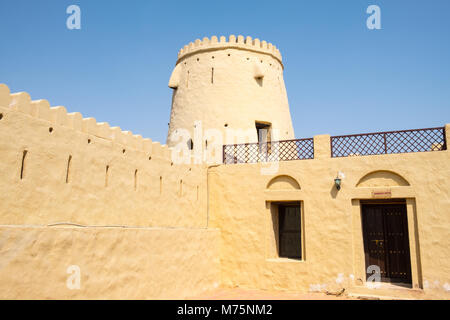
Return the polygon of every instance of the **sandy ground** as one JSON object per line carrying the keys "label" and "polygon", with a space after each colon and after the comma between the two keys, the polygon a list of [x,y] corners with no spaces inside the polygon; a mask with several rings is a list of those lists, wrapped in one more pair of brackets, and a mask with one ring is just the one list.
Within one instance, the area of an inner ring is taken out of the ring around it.
{"label": "sandy ground", "polygon": [[332,294],[328,294],[321,292],[297,292],[269,290],[249,289],[236,287],[234,288],[224,288],[220,287],[195,296],[188,297],[189,300],[430,300],[440,299],[450,300],[450,292],[425,292],[419,289],[413,289],[391,284],[382,284],[377,290],[362,286],[357,286],[352,288],[348,288],[339,294],[336,292]]}
{"label": "sandy ground", "polygon": [[342,300],[357,299],[354,297],[348,297],[345,293],[340,296],[330,295],[323,293],[303,293],[279,291],[272,291],[237,288],[217,288],[215,290],[203,293],[197,296],[189,297],[187,298],[191,300]]}

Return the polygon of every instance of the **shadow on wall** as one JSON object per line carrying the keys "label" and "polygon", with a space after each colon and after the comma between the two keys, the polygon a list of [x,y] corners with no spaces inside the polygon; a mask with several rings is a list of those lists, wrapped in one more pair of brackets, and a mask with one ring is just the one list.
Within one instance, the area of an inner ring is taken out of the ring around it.
{"label": "shadow on wall", "polygon": [[274,235],[276,250],[277,257],[281,256],[280,255],[279,248],[279,230],[278,219],[278,205],[277,205],[273,203],[269,203],[270,207],[272,222],[272,224]]}
{"label": "shadow on wall", "polygon": [[334,199],[336,198],[339,191],[337,189],[334,183],[331,188],[330,193],[331,197]]}

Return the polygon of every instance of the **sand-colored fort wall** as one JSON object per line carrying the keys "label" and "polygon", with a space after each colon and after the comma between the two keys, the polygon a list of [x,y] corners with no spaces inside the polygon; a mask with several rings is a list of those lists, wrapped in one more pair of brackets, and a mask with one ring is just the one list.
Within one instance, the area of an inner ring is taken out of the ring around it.
{"label": "sand-colored fort wall", "polygon": [[[0,299],[176,299],[192,297],[206,290],[211,290],[219,284],[219,231],[211,229],[161,228],[88,228],[0,226]],[[78,267],[80,279],[79,290],[73,277],[75,274],[73,266]]]}
{"label": "sand-colored fort wall", "polygon": [[[315,136],[315,159],[279,162],[279,171],[270,175],[264,175],[261,169],[274,164],[239,164],[219,166],[210,170],[210,225],[221,229],[222,244],[221,249],[221,267],[223,284],[227,286],[239,286],[251,288],[299,290],[313,290],[326,288],[331,291],[337,286],[345,288],[363,286],[365,281],[364,253],[361,222],[360,200],[373,198],[372,191],[390,190],[392,198],[406,199],[407,204],[413,288],[423,288],[425,292],[435,292],[437,296],[448,297],[450,286],[450,181],[450,151],[431,152],[339,158],[330,158],[330,136]],[[272,204],[281,201],[301,201],[303,217],[303,261],[278,258],[275,236]],[[338,192],[333,184],[338,172],[343,173],[342,188]],[[446,125],[446,133],[449,140],[450,125]],[[344,279],[341,283],[338,279],[341,273]]]}
{"label": "sand-colored fort wall", "polygon": [[84,118],[78,113],[67,114],[64,107],[51,108],[46,100],[32,101],[27,93],[10,94],[6,86],[0,84],[0,159],[0,224],[15,225],[45,225],[59,223],[68,223],[92,226],[108,226],[165,227],[206,227],[206,171],[203,165],[189,165],[173,164],[170,148],[117,128],[110,128],[108,123],[98,123],[92,118]]}
{"label": "sand-colored fort wall", "polygon": [[[207,220],[206,199],[206,171],[204,165],[186,165],[172,164],[171,149],[146,139],[82,116],[78,113],[67,114],[64,107],[51,108],[46,100],[32,101],[27,93],[11,94],[5,84],[0,86],[0,299],[55,299],[78,298],[90,299],[117,298],[133,299],[160,298],[184,298],[212,288],[220,283],[218,252],[219,230],[206,229]],[[80,267],[81,289],[70,290],[66,284],[68,277],[67,268],[73,265]]]}

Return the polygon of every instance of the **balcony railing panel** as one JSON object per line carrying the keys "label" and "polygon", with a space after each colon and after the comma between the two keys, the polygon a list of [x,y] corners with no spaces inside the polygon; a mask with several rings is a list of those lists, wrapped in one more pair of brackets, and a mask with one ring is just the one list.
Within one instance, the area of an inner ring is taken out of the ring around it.
{"label": "balcony railing panel", "polygon": [[[338,136],[334,136],[330,138],[331,150],[331,158],[341,157],[360,156],[420,152],[430,152],[447,150],[447,145],[445,127],[394,131]],[[223,145],[223,163],[228,164],[284,161],[310,159],[314,159],[314,138],[277,141],[263,143],[252,143],[228,145]]]}
{"label": "balcony railing panel", "polygon": [[223,163],[227,164],[246,163],[269,162],[284,161],[310,159],[314,159],[314,142],[312,138],[301,139],[277,141],[273,141],[265,143],[252,143],[228,145],[223,145]]}
{"label": "balcony railing panel", "polygon": [[362,156],[370,155],[391,154],[416,152],[437,151],[446,150],[445,127],[433,128],[410,130],[384,132],[361,134],[338,136],[331,137],[331,157],[337,157]]}

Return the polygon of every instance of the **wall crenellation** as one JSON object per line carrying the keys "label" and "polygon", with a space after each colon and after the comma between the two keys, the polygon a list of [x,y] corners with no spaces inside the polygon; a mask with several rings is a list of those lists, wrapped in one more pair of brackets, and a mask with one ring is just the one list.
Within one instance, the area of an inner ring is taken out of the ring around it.
{"label": "wall crenellation", "polygon": [[206,37],[202,40],[198,39],[184,46],[178,53],[178,62],[184,57],[191,54],[206,50],[211,50],[225,48],[235,48],[253,51],[255,51],[273,56],[276,59],[282,64],[282,57],[280,52],[273,43],[268,43],[257,38],[253,39],[249,36],[245,37],[241,35],[238,36],[230,35],[227,42],[226,36],[222,36],[219,38],[213,35],[210,39]]}
{"label": "wall crenellation", "polygon": [[109,125],[105,122],[98,122],[93,118],[85,118],[78,112],[70,113],[62,106],[51,107],[47,100],[32,100],[27,92],[12,93],[6,85],[0,83],[0,171],[2,175],[0,182],[0,224],[16,225],[20,224],[43,225],[55,223],[72,223],[89,226],[104,225],[146,227],[203,227],[206,223],[205,215],[206,173],[204,164],[185,163],[175,164],[172,158],[172,148]]}
{"label": "wall crenellation", "polygon": [[11,109],[48,121],[53,124],[70,128],[93,136],[112,141],[125,147],[123,148],[129,148],[139,151],[145,152],[152,156],[158,156],[171,161],[172,157],[172,149],[166,145],[162,145],[158,142],[154,142],[148,138],[144,138],[140,135],[136,135],[129,131],[125,131],[118,127],[110,127],[109,123],[105,122],[97,122],[95,118],[84,118],[80,112],[68,113],[65,107],[61,106],[51,107],[48,101],[44,99],[36,100],[32,100],[29,94],[25,92],[14,93],[10,94],[10,89],[4,84],[0,84],[0,106],[10,107]]}

